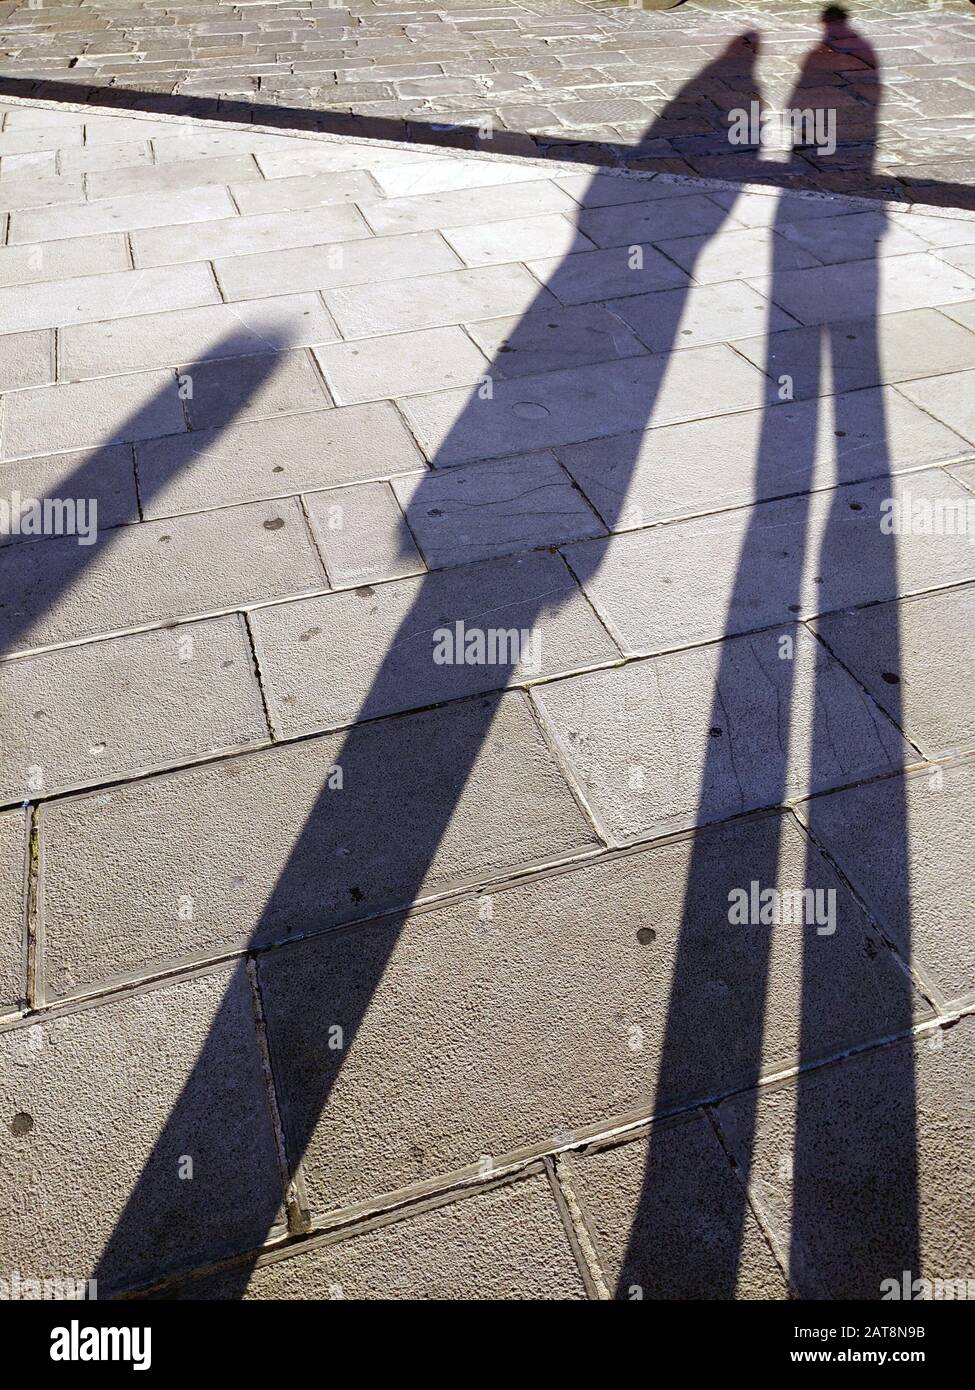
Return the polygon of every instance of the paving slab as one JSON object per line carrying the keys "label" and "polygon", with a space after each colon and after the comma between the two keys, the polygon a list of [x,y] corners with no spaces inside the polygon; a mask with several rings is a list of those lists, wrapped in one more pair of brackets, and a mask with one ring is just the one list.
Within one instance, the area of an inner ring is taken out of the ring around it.
{"label": "paving slab", "polygon": [[630,326],[651,350],[666,353],[674,346],[681,348],[706,343],[727,342],[740,335],[760,332],[766,324],[770,331],[791,326],[792,320],[743,283],[732,283],[668,290],[610,301],[607,308]]}
{"label": "paving slab", "polygon": [[882,600],[975,578],[975,556],[965,534],[887,534],[880,525],[899,515],[906,502],[965,504],[969,495],[939,470],[924,470],[783,500],[565,547],[565,555],[595,607],[627,653],[653,652],[865,603]]}
{"label": "paving slab", "polygon": [[377,581],[425,572],[425,568],[393,489],[388,483],[380,482],[305,494],[302,500],[312,533],[323,560],[332,587],[357,587]]}
{"label": "paving slab", "polygon": [[11,218],[8,240],[10,244],[33,243],[99,234],[206,221],[221,217],[233,217],[237,210],[226,189],[215,186],[167,193],[133,195],[87,203],[78,202],[55,208],[46,208],[14,213]]}
{"label": "paving slab", "polygon": [[13,811],[0,816],[0,911],[3,925],[0,931],[0,1013],[17,1008],[26,999],[26,922],[28,823],[24,811]]}
{"label": "paving slab", "polygon": [[929,253],[861,261],[797,270],[786,270],[775,276],[774,286],[769,277],[750,280],[752,286],[804,324],[819,324],[949,304],[975,298],[975,277],[948,265]]}
{"label": "paving slab", "polygon": [[[459,270],[445,270],[440,274],[416,274],[382,283],[351,281],[352,288],[328,288],[324,294],[326,304],[345,338],[358,338],[452,324],[516,313],[551,303],[551,295],[520,265],[502,265]],[[371,243],[387,257],[394,252],[395,241]]]}
{"label": "paving slab", "polygon": [[[822,638],[929,759],[975,747],[975,702],[967,659],[968,642],[975,623],[975,587],[963,586],[860,610],[838,612],[816,620],[815,627]],[[969,510],[975,518],[975,498]],[[931,644],[936,634],[936,658]]]}
{"label": "paving slab", "polygon": [[566,255],[572,252],[594,249],[594,244],[577,230],[572,219],[562,213],[491,221],[483,225],[453,227],[444,231],[444,236],[465,265],[473,266]]}
{"label": "paving slab", "polygon": [[[86,796],[45,803],[40,816],[45,974],[49,997],[253,942],[278,941],[409,903],[419,897],[594,848],[598,843],[548,750],[522,694],[514,691],[500,700],[483,698],[399,719],[373,721],[349,735],[307,741]],[[125,857],[116,853],[120,835],[128,847]]]}
{"label": "paving slab", "polygon": [[126,271],[131,267],[123,235],[116,233],[105,233],[62,241],[47,241],[26,245],[11,245],[0,248],[0,283],[3,287],[23,285],[30,282],[59,281],[90,275]]}
{"label": "paving slab", "polygon": [[[945,1032],[881,1048],[818,1071],[782,1087],[763,1091],[757,1100],[757,1129],[750,1179],[750,1192],[786,1250],[792,1242],[791,1276],[803,1297],[877,1300],[890,1291],[889,1279],[902,1290],[906,1256],[918,1262],[908,1269],[910,1279],[968,1280],[975,1261],[970,1225],[957,1217],[975,1198],[970,1170],[956,1156],[972,1146],[971,1094],[975,1033],[970,1017]],[[728,1102],[719,1111],[720,1128],[741,1163],[755,1099],[750,1096]],[[801,1107],[801,1152],[788,1161],[793,1151],[796,1108]]]}
{"label": "paving slab", "polygon": [[445,389],[460,385],[473,385],[485,378],[489,365],[486,355],[476,347],[460,327],[449,326],[347,343],[333,343],[317,348],[314,354],[336,403],[343,404],[386,399],[422,391]]}
{"label": "paving slab", "polygon": [[145,632],[0,663],[0,702],[5,712],[5,737],[0,776],[0,802],[6,803],[137,773],[169,763],[266,740],[266,725],[242,619],[234,615],[184,627]]}
{"label": "paving slab", "polygon": [[247,182],[230,185],[234,200],[243,215],[302,210],[340,202],[361,202],[375,197],[376,187],[366,172],[350,171],[318,176],[307,176]]}
{"label": "paving slab", "polygon": [[287,251],[299,246],[327,246],[330,242],[351,241],[372,235],[353,203],[336,203],[329,207],[309,208],[302,212],[270,212],[251,217],[219,218],[213,222],[196,222],[180,227],[150,227],[132,233],[132,254],[137,266],[174,265],[181,261],[204,261],[214,257],[255,255],[263,251]]}
{"label": "paving slab", "polygon": [[693,276],[697,283],[706,284],[771,275],[774,262],[776,269],[800,269],[820,264],[816,258],[800,246],[789,243],[780,234],[764,227],[725,228],[717,238],[712,234],[660,239],[656,241],[657,248]]}
{"label": "paving slab", "polygon": [[430,568],[465,563],[604,533],[604,528],[551,453],[543,453],[449,469],[435,474],[394,480],[392,486]]}
{"label": "paving slab", "polygon": [[319,411],[332,405],[331,398],[310,355],[306,351],[274,351],[183,365],[178,375],[182,400],[190,430],[203,430],[221,428],[234,422],[306,411]]}
{"label": "paving slab", "polygon": [[47,329],[31,332],[6,334],[0,337],[0,392],[51,384],[55,378],[55,348],[54,333]]}
{"label": "paving slab", "polygon": [[699,514],[845,481],[914,469],[965,454],[966,442],[891,389],[859,391],[817,401],[775,402],[765,411],[746,411],[556,447],[556,454],[598,512],[614,530],[626,530],[685,515]]}
{"label": "paving slab", "polygon": [[522,161],[508,162],[494,159],[487,161],[432,159],[377,167],[371,175],[387,199],[396,200],[404,197],[441,194],[445,192],[499,185],[511,186],[518,183],[547,181],[548,173],[543,167]]}
{"label": "paving slab", "polygon": [[58,336],[62,379],[74,380],[185,363],[194,363],[333,341],[339,336],[317,294],[307,293],[185,309],[176,313],[152,314],[64,328]]}
{"label": "paving slab", "polygon": [[[66,526],[72,502],[76,523],[78,518],[77,506],[79,501],[92,510],[84,512],[84,521],[97,520],[97,525],[106,528],[137,520],[139,515],[132,451],[130,446],[116,445],[88,452],[84,451],[26,460],[22,459],[0,465],[0,502],[7,504],[8,516],[13,517],[18,494],[21,507],[25,501],[49,498],[66,504]],[[0,546],[23,542],[33,537],[23,534],[25,523],[22,515],[19,531],[10,526],[0,532]]]}
{"label": "paving slab", "polygon": [[[911,752],[892,723],[868,700],[846,670],[802,628],[785,628],[657,657],[609,670],[589,672],[535,688],[532,696],[606,837],[615,845],[711,822],[897,768],[911,759]],[[834,738],[828,753],[811,747],[816,709],[827,709]]]}
{"label": "paving slab", "polygon": [[0,289],[0,331],[7,333],[25,329],[59,327],[74,323],[85,323],[111,317],[190,308],[220,301],[208,266],[191,265],[162,270],[154,269],[82,276],[71,279]]}
{"label": "paving slab", "polygon": [[583,209],[578,216],[579,230],[600,248],[625,247],[667,238],[716,233],[727,220],[727,213],[705,196],[695,195],[672,200],[646,200],[591,209],[586,207],[583,193]]}
{"label": "paving slab", "polygon": [[93,200],[140,195],[149,195],[203,187],[212,184],[227,185],[249,179],[262,180],[262,174],[249,154],[236,157],[182,160],[143,167],[126,167],[91,172],[86,180],[89,199]]}
{"label": "paving slab", "polygon": [[551,257],[529,260],[528,269],[564,304],[583,304],[599,302],[626,295],[637,295],[652,291],[684,286],[688,283],[687,274],[650,244],[641,243],[633,247],[614,247],[602,250],[574,253],[562,259]]}
{"label": "paving slab", "polygon": [[555,304],[517,316],[509,316],[465,325],[465,330],[491,361],[491,376],[503,378],[519,377],[643,354],[646,348],[618,316],[602,305],[563,306]]}
{"label": "paving slab", "polygon": [[[571,1134],[579,1127],[653,1101],[662,1108],[690,1100],[795,1055],[802,948],[815,954],[817,989],[833,1001],[817,1018],[817,1049],[880,1025],[898,998],[898,974],[887,953],[868,954],[864,944],[877,936],[820,855],[807,869],[802,835],[775,818],[709,835],[698,895],[682,903],[694,842],[687,839],[641,854],[458,901],[411,918],[353,928],[272,953],[261,960],[260,975],[272,1060],[291,1154],[303,1148],[308,1196],[316,1215],[379,1193],[394,1191],[472,1163]],[[714,929],[714,901],[754,874],[782,828],[781,883],[835,886],[840,924],[831,938],[802,927]],[[661,1073],[664,1027],[684,905],[687,1008],[671,1019],[670,1043],[680,1062]],[[750,1052],[768,965],[768,1014],[760,1056]],[[330,1025],[355,1042],[340,1051],[327,1045]],[[631,1047],[632,1028],[640,1029],[642,1047]]]}
{"label": "paving slab", "polygon": [[[97,1274],[99,1296],[249,1248],[280,1224],[281,1189],[246,977],[224,969],[73,1014],[33,1021],[0,1035],[3,1114],[20,1122],[0,1152],[0,1171],[9,1200],[0,1238],[0,1260],[6,1270],[43,1271],[43,1277],[80,1280]],[[133,1190],[137,1219],[128,1219],[112,1234]],[[188,1159],[192,1160],[192,1181],[178,1179]]]}
{"label": "paving slab", "polygon": [[[349,482],[367,481],[417,470],[424,462],[393,407],[384,402],[249,422],[139,444],[137,460],[144,515],[154,517],[272,497]],[[241,458],[247,460],[246,472],[241,467]]]}
{"label": "paving slab", "polygon": [[927,239],[914,233],[906,222],[892,222],[883,209],[875,211],[847,212],[832,218],[808,219],[786,225],[781,232],[785,240],[808,250],[818,261],[828,265],[871,259],[875,257],[925,252],[930,244]]}
{"label": "paving slab", "polygon": [[49,386],[34,390],[10,392],[4,399],[2,454],[7,459],[165,436],[183,432],[187,428],[174,373],[159,371]]}
{"label": "paving slab", "polygon": [[102,531],[92,546],[79,545],[75,537],[49,538],[0,553],[0,587],[9,595],[0,614],[0,648],[3,652],[65,642],[131,627],[233,608],[238,605],[321,590],[328,584],[296,499],[282,499]]}
{"label": "paving slab", "polygon": [[[248,1279],[245,1300],[436,1300],[581,1300],[587,1295],[546,1177],[538,1175],[409,1217],[393,1225],[383,1225],[334,1244],[320,1244],[286,1259],[261,1264]],[[180,1296],[195,1299],[240,1298],[240,1275],[232,1267],[227,1272],[181,1285]]]}
{"label": "paving slab", "polygon": [[561,1160],[594,1242],[606,1285],[616,1298],[713,1300],[725,1286],[727,1265],[737,1256],[740,1261],[733,1296],[739,1299],[786,1299],[787,1283],[752,1211],[743,1205],[739,1182],[708,1120],[699,1114],[676,1125],[660,1124],[654,1131],[652,1155],[646,1139]]}
{"label": "paving slab", "polygon": [[964,1001],[975,993],[975,950],[971,928],[970,847],[974,821],[973,764],[962,762],[883,780],[816,799],[799,807],[798,813],[837,864],[904,957],[949,1001]]}
{"label": "paving slab", "polygon": [[542,374],[525,379],[495,383],[490,396],[457,390],[407,398],[400,403],[429,459],[440,467],[486,458],[515,454],[617,433],[628,428],[643,429],[651,418],[662,424],[699,415],[703,404],[690,388],[705,374],[709,380],[709,399],[702,409],[715,414],[760,404],[763,391],[762,380],[751,365],[736,357],[725,344],[651,359],[640,357]]}
{"label": "paving slab", "polygon": [[388,198],[384,201],[359,203],[361,212],[375,232],[383,236],[494,223],[515,218],[564,213],[574,217],[578,212],[577,203],[552,182],[535,180],[525,183],[507,183],[494,187],[463,189],[417,197]]}
{"label": "paving slab", "polygon": [[[393,238],[371,238],[359,241],[339,242],[329,246],[302,246],[215,260],[215,272],[226,298],[233,300],[307,290],[331,290],[345,286],[388,288],[387,281],[424,276],[431,272],[448,271],[459,265],[459,259],[434,232]],[[346,332],[346,336],[364,336],[353,332]]]}
{"label": "paving slab", "polygon": [[970,443],[975,443],[975,368],[964,371],[955,370],[938,376],[931,376],[922,381],[903,383],[900,388],[906,396],[938,419],[943,421]]}
{"label": "paving slab", "polygon": [[975,366],[975,334],[947,316],[963,306],[948,306],[944,311],[921,309],[844,323],[829,338],[828,358],[825,353],[821,326],[791,328],[764,338],[749,338],[735,342],[734,349],[763,369],[777,382],[786,374],[793,397],[799,399],[832,391],[849,391],[884,383],[905,382],[915,378]]}
{"label": "paving slab", "polygon": [[[260,609],[250,616],[255,648],[274,728],[283,735],[337,727],[362,719],[505,687],[510,682],[579,668],[590,663],[618,659],[618,651],[590,609],[562,561],[552,554],[511,557],[355,591]],[[469,634],[480,640],[483,652],[471,645]]]}

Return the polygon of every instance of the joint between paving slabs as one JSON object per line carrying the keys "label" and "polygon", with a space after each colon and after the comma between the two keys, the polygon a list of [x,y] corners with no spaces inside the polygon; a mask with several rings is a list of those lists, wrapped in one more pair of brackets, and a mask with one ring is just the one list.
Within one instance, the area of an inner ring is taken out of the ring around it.
{"label": "joint between paving slabs", "polygon": [[593,1238],[588,1228],[584,1211],[574,1190],[570,1163],[567,1154],[557,1154],[544,1158],[546,1173],[569,1244],[590,1300],[597,1301],[610,1301],[612,1297]]}
{"label": "joint between paving slabs", "polygon": [[782,1242],[766,1217],[763,1209],[753,1195],[746,1175],[741,1169],[721,1128],[715,1106],[705,1105],[702,1109],[702,1114],[712,1131],[731,1172],[733,1181],[740,1186],[745,1202],[756,1222],[773,1258],[781,1273],[791,1298],[798,1300],[801,1296],[791,1277],[788,1245]]}
{"label": "joint between paving slabs", "polygon": [[253,673],[259,690],[265,722],[272,741],[279,742],[281,735],[273,719],[272,706],[263,679],[254,635],[250,621],[249,611],[242,611],[240,615],[251,657]]}
{"label": "joint between paving slabs", "polygon": [[311,1217],[301,1159],[297,1158],[293,1171],[288,1160],[287,1141],[277,1097],[256,959],[249,955],[245,961],[254,1019],[255,1033],[265,1085],[265,1095],[274,1133],[282,1192],[289,1233],[293,1235],[306,1233],[311,1227]]}
{"label": "joint between paving slabs", "polygon": [[[803,839],[819,853],[850,894],[894,958],[897,966],[939,1018],[947,1012],[946,1002],[935,984],[928,978],[916,961],[906,960],[896,944],[827,847],[818,839],[810,825],[797,814],[794,807],[789,807],[789,813]],[[892,776],[902,776],[900,772]]]}

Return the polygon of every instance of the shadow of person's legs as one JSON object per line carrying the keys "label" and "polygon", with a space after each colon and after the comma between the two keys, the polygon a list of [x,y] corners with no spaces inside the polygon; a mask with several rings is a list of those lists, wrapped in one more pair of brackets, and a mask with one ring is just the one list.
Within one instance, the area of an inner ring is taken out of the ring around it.
{"label": "shadow of person's legs", "polygon": [[[885,1279],[920,1274],[915,1074],[912,1048],[905,1044],[883,1047],[864,1064],[800,1076],[796,1096],[790,1261],[797,1284],[810,1297],[878,1299]],[[892,495],[891,458],[883,392],[869,389],[833,399],[835,433],[844,438],[855,431],[879,445],[874,496],[860,503],[871,510],[872,543],[863,544],[863,526],[850,504],[861,489],[838,488],[831,494],[820,541],[819,572],[840,576],[866,568],[864,597],[877,603],[867,611],[875,654],[882,653],[886,711],[897,728],[904,728],[898,676],[902,668],[898,596],[900,592],[896,534],[883,532],[875,497]],[[863,950],[871,954],[892,947],[905,967],[910,966],[912,922],[904,777],[894,775],[883,781],[883,840],[888,880],[903,887],[879,923],[880,934],[864,933]],[[837,989],[835,936],[807,943],[803,964],[800,1066],[817,1057],[819,1020],[832,1009]],[[857,885],[864,867],[849,860],[844,819],[851,834],[862,811],[855,793],[808,800],[799,812],[810,834],[809,859],[814,862],[821,847]],[[877,324],[879,259],[858,263],[858,297],[867,300],[873,312],[857,326],[857,367],[879,382],[882,376]],[[907,968],[885,970],[883,980],[888,1037],[910,1031],[918,1002]],[[812,785],[829,785],[833,737],[826,701],[816,700],[809,747]],[[826,329],[834,372],[842,366],[851,341],[842,321]],[[857,621],[857,611],[845,610],[817,624],[818,634],[828,647],[835,629]],[[856,676],[864,673],[844,642],[835,649]],[[846,594],[824,597],[824,610],[835,610]],[[901,761],[912,757],[905,744]]]}
{"label": "shadow of person's legs", "polygon": [[[373,912],[389,915],[336,943],[300,995],[286,995],[268,1030],[269,1050],[285,1135],[288,1173],[294,1174],[313,1136],[328,1125],[329,1101],[397,942],[408,908],[421,894],[478,760],[499,757],[512,728],[504,715],[524,697],[498,694],[521,674],[517,654],[484,666],[433,667],[434,630],[461,620],[468,629],[484,623],[531,631],[579,591],[558,555],[526,555],[516,599],[500,591],[495,603],[473,607],[460,586],[452,599],[442,570],[418,579],[409,609],[390,637],[334,761],[343,771],[340,796],[327,786],[329,756],[323,758],[322,785],[247,945],[251,950]],[[673,208],[682,230],[713,237],[727,218],[726,209],[703,197],[695,198],[693,227],[668,186],[648,189],[650,200],[628,203],[595,182],[581,197],[580,225],[599,249],[568,256],[552,271],[534,303],[507,333],[489,372],[491,390],[471,392],[436,440],[432,471],[420,480],[407,506],[406,519],[419,537],[428,533],[430,514],[442,510],[444,470],[470,461],[487,470],[491,458],[521,456],[522,488],[552,477],[552,463],[529,454],[546,446],[619,433],[630,452],[616,472],[618,505],[604,507],[602,519],[610,530],[619,518],[641,433],[651,420],[689,279],[647,243],[647,209],[653,209],[658,240]],[[214,1229],[194,1227],[184,1216],[177,1160],[196,1146],[203,1116],[233,1131],[234,1094],[219,1082],[236,1047],[239,1001],[247,969],[242,963],[226,993],[208,1037],[98,1262],[96,1276],[104,1292],[189,1268],[214,1254]],[[265,1193],[236,1206],[240,1219],[222,1223],[216,1254],[254,1251],[227,1277],[239,1293],[246,1287],[256,1254],[276,1220],[279,1196]],[[602,308],[598,300],[670,288],[653,327],[652,351]],[[365,882],[346,883],[337,846],[356,837],[357,863],[371,866]],[[398,1150],[409,1137],[390,1136],[390,1159],[381,1181],[407,1186]],[[741,56],[754,61],[755,36],[745,35],[723,57],[740,73]],[[537,375],[594,362],[590,375]],[[391,721],[380,717],[434,704],[440,708]],[[723,70],[720,58],[700,75],[707,85]],[[342,1048],[331,1045],[336,1027],[342,1032]]]}
{"label": "shadow of person's legs", "polygon": [[[791,1238],[778,1248],[795,1290],[808,1295],[879,1297],[881,1278],[917,1268],[913,1080],[908,1050],[890,1052],[892,1123],[883,1140],[888,1161],[879,1171],[867,1157],[877,1137],[876,1096],[864,1128],[859,1128],[856,1085],[829,1087],[837,1068],[801,1074],[794,1091],[778,1090],[779,1105],[762,1106],[756,1084],[761,1076],[805,1066],[909,1028],[913,997],[908,977],[882,948],[874,926],[820,849],[835,849],[836,817],[819,834],[821,800],[814,797],[798,811],[739,837],[737,855],[728,856],[710,834],[695,837],[653,1110],[654,1115],[731,1094],[716,1116],[721,1139],[736,1163],[738,1182],[731,1196],[707,1213],[668,1213],[676,1188],[665,1128],[650,1133],[643,1188],[617,1286],[617,1296],[734,1298],[748,1278],[749,1240],[762,1242],[746,1193],[751,1181],[759,1183],[779,1232],[791,1221]],[[895,540],[880,537],[879,519],[841,484],[872,475],[882,492],[889,456],[882,396],[872,389],[825,401],[854,365],[861,381],[877,381],[877,260],[862,259],[863,223],[849,225],[850,246],[835,218],[821,237],[820,302],[805,328],[769,335],[767,367],[770,387],[755,471],[755,496],[786,498],[754,506],[743,528],[715,680],[711,741],[701,778],[697,825],[896,771],[904,755],[894,709],[889,723],[801,617],[897,595]],[[794,211],[783,196],[773,230],[772,304],[789,308],[792,272],[785,252],[795,240]],[[778,755],[754,767],[755,723],[769,716],[759,697],[749,710],[749,688],[774,686]],[[897,777],[891,777],[889,836],[892,864],[903,870],[907,833]],[[803,66],[787,109],[802,110],[817,79],[814,52]],[[835,476],[824,474],[825,406],[834,414]],[[900,921],[885,929],[909,960],[908,904]],[[703,1036],[714,1063],[706,1079],[689,1067]],[[781,614],[778,627],[743,638],[760,612]],[[891,671],[898,670],[895,606],[888,612]],[[818,222],[804,223],[801,244],[816,254]],[[733,915],[728,905],[743,893],[748,909]],[[871,236],[881,239],[884,215],[878,210]],[[840,443],[847,435],[866,443],[852,451]],[[843,320],[853,313],[862,320],[851,334]],[[728,793],[728,742],[734,783]],[[827,10],[826,29],[840,20]]]}

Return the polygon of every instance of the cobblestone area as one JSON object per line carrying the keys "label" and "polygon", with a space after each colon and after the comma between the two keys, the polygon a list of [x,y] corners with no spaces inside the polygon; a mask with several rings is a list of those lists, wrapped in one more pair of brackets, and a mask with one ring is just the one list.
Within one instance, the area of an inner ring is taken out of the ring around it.
{"label": "cobblestone area", "polygon": [[887,1278],[974,1279],[975,975],[972,923],[975,546],[975,219],[969,214],[648,174],[7,100],[0,125],[0,1278],[97,1281],[101,1297],[158,1284],[168,1297],[878,1298]]}
{"label": "cobblestone area", "polygon": [[[728,112],[760,97],[773,104],[836,109],[841,148],[825,158],[810,150],[787,174],[792,184],[964,204],[966,186],[975,183],[975,8],[966,0],[946,0],[944,5],[891,0],[853,5],[856,34],[834,32],[823,48],[814,5],[803,3],[745,5],[723,0],[661,12],[576,0],[429,0],[351,0],[350,4],[307,0],[221,5],[212,1],[10,0],[0,5],[0,89],[14,95],[60,96],[206,115],[219,114],[304,125],[361,135],[480,144],[484,147],[735,178],[743,173],[742,153],[728,142]],[[730,41],[750,28],[760,36],[760,57],[720,61]],[[767,161],[761,177],[780,182],[786,173]],[[811,48],[798,93],[792,86]],[[954,186],[953,191],[930,189],[931,180]]]}

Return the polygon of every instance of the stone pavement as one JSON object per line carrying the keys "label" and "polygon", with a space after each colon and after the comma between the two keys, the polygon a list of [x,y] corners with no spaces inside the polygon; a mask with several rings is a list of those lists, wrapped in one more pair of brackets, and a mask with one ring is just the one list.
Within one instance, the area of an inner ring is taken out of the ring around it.
{"label": "stone pavement", "polygon": [[[0,4],[0,92],[203,115],[219,115],[361,135],[454,143],[707,175],[739,177],[741,153],[728,143],[728,113],[761,97],[774,108],[832,109],[840,127],[840,147],[826,157],[810,147],[788,177],[797,186],[864,192],[864,154],[876,155],[876,194],[957,205],[959,196],[931,188],[932,181],[965,187],[975,184],[975,10],[969,0],[858,0],[852,7],[855,32],[835,31],[822,46],[816,6],[791,0],[750,5],[734,0],[695,0],[665,14],[604,0],[262,0],[231,5],[200,0],[4,0]],[[750,27],[758,35],[759,62],[718,63],[729,43]],[[791,92],[795,72],[812,49],[800,92]],[[780,182],[784,172],[769,163],[762,174]]]}
{"label": "stone pavement", "polygon": [[879,1297],[884,1279],[974,1279],[975,973],[970,882],[975,734],[971,641],[975,596],[975,219],[963,213],[544,162],[8,100],[0,130],[0,520],[0,785],[0,1278],[97,1280],[101,1296],[158,1285],[168,1297],[710,1298]]}

